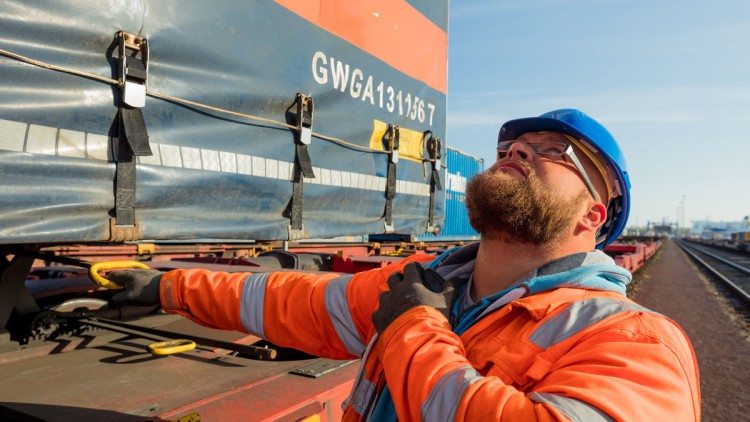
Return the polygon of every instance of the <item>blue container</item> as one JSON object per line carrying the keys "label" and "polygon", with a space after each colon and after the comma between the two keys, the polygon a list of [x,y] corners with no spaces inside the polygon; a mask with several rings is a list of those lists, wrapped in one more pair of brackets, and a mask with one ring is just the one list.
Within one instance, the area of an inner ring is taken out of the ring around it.
{"label": "blue container", "polygon": [[410,241],[414,242],[421,241],[427,242],[436,241],[471,241],[479,239],[479,235],[470,225],[465,202],[466,190],[466,185],[473,176],[484,171],[484,160],[465,153],[454,148],[447,147],[446,156],[446,168],[441,174],[441,178],[445,192],[445,219],[444,224],[438,234],[429,233],[413,234],[392,234],[370,235],[370,241]]}
{"label": "blue container", "polygon": [[418,241],[461,240],[479,240],[479,234],[470,226],[465,201],[467,182],[475,175],[484,171],[484,160],[465,153],[448,146],[446,156],[447,167],[444,178],[445,200],[445,224],[439,234],[426,233],[416,236]]}

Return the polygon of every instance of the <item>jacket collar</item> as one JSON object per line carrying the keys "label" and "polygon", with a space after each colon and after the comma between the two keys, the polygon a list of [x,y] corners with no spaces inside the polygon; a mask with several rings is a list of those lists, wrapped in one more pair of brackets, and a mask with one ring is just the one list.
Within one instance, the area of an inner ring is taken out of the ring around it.
{"label": "jacket collar", "polygon": [[[595,250],[590,252],[576,253],[549,262],[529,272],[506,290],[495,295],[494,300],[498,300],[512,290],[524,287],[527,291],[525,296],[511,303],[524,308],[535,318],[541,318],[561,304],[571,301],[571,296],[581,296],[586,294],[586,290],[606,291],[618,296],[625,296],[625,287],[633,278],[628,271],[616,265],[613,259],[600,250]],[[435,268],[443,277],[458,277],[468,280],[474,268],[474,264],[479,247],[479,242],[452,249],[438,257],[429,267]],[[566,290],[566,294],[550,297],[546,294],[554,290]],[[488,311],[499,308],[490,304]]]}

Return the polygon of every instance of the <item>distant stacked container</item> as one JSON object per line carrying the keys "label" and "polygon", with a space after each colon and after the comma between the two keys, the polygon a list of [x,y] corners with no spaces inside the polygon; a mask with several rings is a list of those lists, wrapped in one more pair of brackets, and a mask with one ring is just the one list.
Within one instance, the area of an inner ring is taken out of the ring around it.
{"label": "distant stacked container", "polygon": [[484,160],[447,146],[446,157],[446,171],[443,175],[443,186],[446,191],[445,218],[445,224],[439,234],[425,233],[413,237],[413,241],[430,241],[479,240],[479,234],[470,226],[465,201],[467,183],[473,176],[484,171]]}
{"label": "distant stacked container", "polygon": [[445,171],[441,172],[441,179],[442,185],[445,190],[445,223],[437,235],[427,232],[415,235],[402,233],[376,234],[369,235],[369,241],[405,241],[416,242],[421,241],[425,242],[448,241],[468,241],[479,240],[479,234],[470,226],[466,204],[466,186],[473,176],[484,171],[484,160],[473,156],[451,147],[446,147]]}

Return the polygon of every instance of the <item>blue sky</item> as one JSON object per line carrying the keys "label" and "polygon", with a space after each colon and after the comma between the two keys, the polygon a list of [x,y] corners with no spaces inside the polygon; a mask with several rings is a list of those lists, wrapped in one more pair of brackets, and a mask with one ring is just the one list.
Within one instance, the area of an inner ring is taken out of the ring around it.
{"label": "blue sky", "polygon": [[617,139],[626,156],[632,185],[632,204],[629,226],[664,221],[681,222],[680,204],[685,196],[684,218],[686,225],[695,220],[738,221],[750,213],[750,132],[750,0],[691,1],[655,0],[454,0],[450,6],[447,141],[451,146],[485,159],[486,168],[493,163],[497,131],[505,120],[536,115],[558,108],[579,108],[605,125]]}

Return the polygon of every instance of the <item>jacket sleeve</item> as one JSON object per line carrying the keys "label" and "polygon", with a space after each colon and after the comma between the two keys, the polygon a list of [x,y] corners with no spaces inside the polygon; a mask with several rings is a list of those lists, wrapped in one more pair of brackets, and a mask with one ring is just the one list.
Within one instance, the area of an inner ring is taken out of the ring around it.
{"label": "jacket sleeve", "polygon": [[699,420],[699,400],[697,366],[690,346],[681,330],[663,317],[649,316],[635,324],[647,327],[651,334],[643,334],[644,330],[631,330],[632,323],[621,326],[610,325],[582,338],[567,352],[546,362],[540,353],[531,367],[538,377],[524,393],[486,368],[479,368],[485,376],[473,368],[466,357],[467,352],[459,337],[453,333],[444,317],[431,307],[416,307],[404,313],[385,330],[377,346],[399,419],[406,420],[603,420]]}
{"label": "jacket sleeve", "polygon": [[335,359],[348,359],[360,357],[372,332],[371,314],[377,306],[380,292],[387,287],[386,281],[390,273],[401,270],[410,261],[429,261],[435,257],[427,255],[416,255],[383,268],[354,274],[285,272],[259,273],[234,273],[212,272],[198,269],[170,271],[163,276],[160,286],[162,306],[166,311],[182,315],[204,326],[251,333],[266,339],[279,346],[295,348],[313,355]]}

